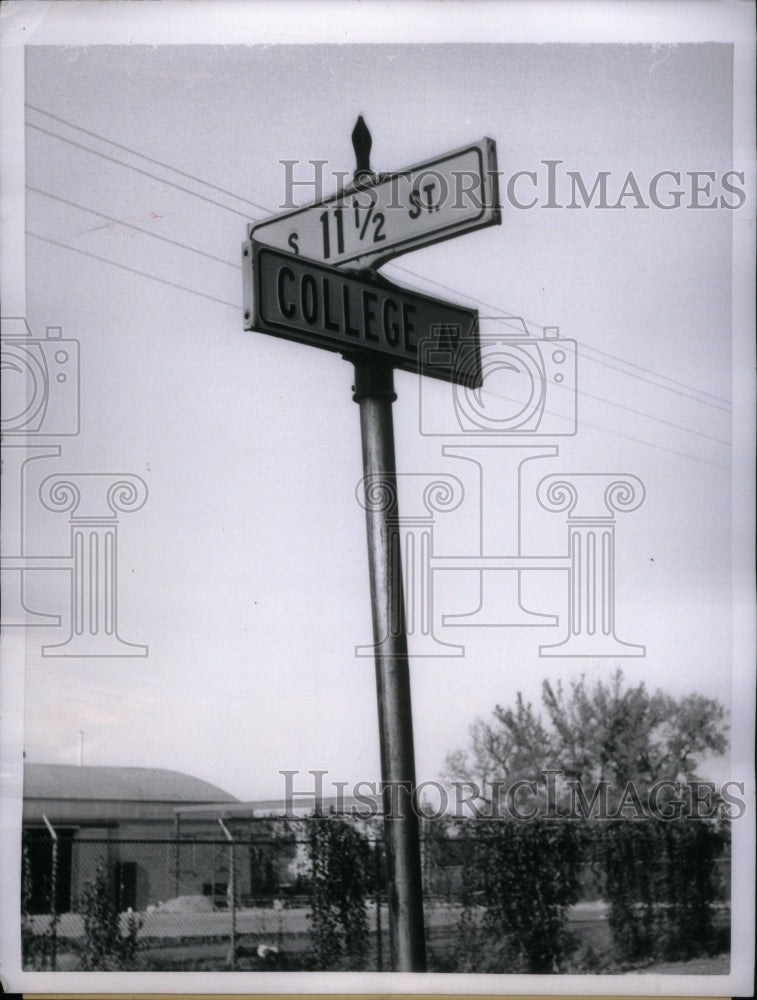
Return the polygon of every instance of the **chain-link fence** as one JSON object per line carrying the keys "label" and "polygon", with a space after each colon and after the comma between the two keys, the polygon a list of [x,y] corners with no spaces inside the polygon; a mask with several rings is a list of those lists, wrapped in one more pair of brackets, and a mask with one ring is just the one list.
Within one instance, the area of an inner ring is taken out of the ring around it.
{"label": "chain-link fence", "polygon": [[[22,942],[25,968],[38,969],[122,968],[164,970],[307,968],[313,959],[313,839],[300,831],[281,830],[276,837],[258,835],[209,837],[189,834],[177,839],[102,839],[26,836],[23,854]],[[367,969],[388,969],[388,918],[383,887],[383,847],[379,840],[365,838],[367,862],[359,904],[365,912],[368,947],[364,956]],[[131,933],[137,944],[127,956],[123,944]],[[110,927],[111,941],[96,940],[104,927]]]}
{"label": "chain-link fence", "polygon": [[[160,839],[87,838],[84,831],[30,830],[24,835],[21,926],[24,967],[43,970],[253,970],[391,969],[390,934],[381,825],[325,818],[216,826],[217,834],[191,833]],[[498,952],[500,939],[510,938],[519,924],[551,927],[556,941],[571,940],[574,955],[612,954],[615,924],[600,856],[580,838],[554,841],[555,826],[520,825],[503,839],[504,828],[486,840],[472,830],[423,823],[422,848],[425,924],[431,967],[440,971],[507,971],[528,960],[526,929],[518,937],[520,951]],[[709,886],[702,913],[722,930],[728,913],[729,863],[727,851],[718,849],[682,875],[701,889],[703,877]],[[683,903],[661,893],[630,903],[628,923],[644,904],[646,914],[664,915]],[[555,968],[569,958],[564,944],[548,960]],[[716,950],[714,933],[701,948]],[[496,956],[487,958],[494,940]],[[599,971],[578,966],[571,971]]]}

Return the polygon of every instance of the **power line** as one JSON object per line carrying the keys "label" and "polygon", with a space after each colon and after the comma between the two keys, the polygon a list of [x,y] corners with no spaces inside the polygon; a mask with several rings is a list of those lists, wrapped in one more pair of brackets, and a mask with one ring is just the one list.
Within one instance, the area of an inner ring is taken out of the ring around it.
{"label": "power line", "polygon": [[[47,243],[99,261],[179,290],[184,291],[227,306],[236,310],[241,308],[238,304],[229,302],[188,287],[140,270],[108,259],[96,254],[73,247],[66,243],[48,238],[29,230],[25,230],[27,235]],[[731,466],[721,464],[649,441],[583,421],[581,425],[650,447],[722,469],[729,470]],[[504,399],[508,397],[495,393],[489,393]]]}
{"label": "power line", "polygon": [[682,452],[676,449],[660,444],[656,442],[643,439],[598,425],[582,421],[582,427],[587,427],[649,447],[664,451],[697,462],[710,465],[714,467],[730,471],[731,465],[716,462],[697,456]]}
{"label": "power line", "polygon": [[63,242],[52,239],[26,229],[27,235],[55,246],[63,248],[110,265],[163,284],[204,298],[230,307],[236,310],[241,310],[241,306],[186,286],[161,278],[157,276],[106,258],[88,251],[77,248]]}
{"label": "power line", "polygon": [[[512,311],[505,311],[501,307],[486,302],[478,298],[456,290],[449,286],[392,262],[392,267],[398,270],[450,292],[455,295],[461,296],[486,308],[502,313],[501,317],[505,324],[510,326],[522,333],[522,327],[518,324],[512,321],[515,315]],[[538,325],[529,323],[529,325]]]}
{"label": "power line", "polygon": [[[173,172],[196,181],[196,182],[267,212],[272,210],[259,204],[211,183],[171,165],[147,156],[123,144],[118,143],[95,132],[84,128],[27,102],[27,107],[34,111],[124,151],[131,153]],[[678,386],[684,389],[688,389],[698,396],[691,396],[686,393],[679,393],[704,405],[711,405],[718,409],[724,408],[697,398],[701,394],[729,406],[728,400],[674,379],[666,375],[644,367],[593,347],[583,342],[582,347],[587,351],[601,355]],[[461,292],[400,265],[392,264],[395,268],[399,270],[451,292],[456,295],[461,295],[478,304],[502,313],[503,317],[512,316],[513,312]],[[134,170],[139,169],[94,150],[36,126],[31,123],[27,123],[31,127],[63,141],[71,144]],[[204,200],[230,211],[236,211],[221,204],[189,190],[173,184],[145,171],[138,171],[147,175]],[[603,364],[610,369],[619,371],[632,377],[637,377],[614,366],[592,359],[588,359],[598,364]],[[541,325],[534,321],[523,319],[527,325],[538,329]],[[252,222],[257,221],[248,217],[246,213],[236,212]],[[515,324],[505,318],[505,322],[517,329]],[[663,386],[666,391],[675,392],[676,390]]]}
{"label": "power line", "polygon": [[[117,218],[95,210],[30,185],[26,185],[27,189],[80,210],[178,247],[201,255],[241,271],[241,265],[234,264],[214,255],[129,223]],[[705,433],[645,412],[615,401],[577,388],[576,391],[579,395],[599,401],[634,414],[666,425],[684,432],[694,434],[708,440],[728,446],[730,442]],[[102,258],[98,259],[116,266],[124,266]],[[483,390],[495,396],[499,395],[490,390]],[[77,250],[69,245],[68,249]]]}
{"label": "power line", "polygon": [[[726,465],[707,459],[689,454],[667,446],[618,431],[610,429],[603,425],[597,425],[581,419],[581,428],[589,428],[637,443],[673,454],[694,461],[730,471],[730,464]],[[490,390],[483,390],[486,394],[512,402],[519,402],[521,401]],[[553,411],[545,410],[544,412],[553,415]],[[529,436],[524,433],[517,436],[524,437]],[[544,437],[550,437],[545,433]]]}
{"label": "power line", "polygon": [[161,241],[195,253],[233,268],[241,271],[241,265],[230,262],[220,257],[141,227],[132,224],[79,204],[59,196],[27,184],[25,189],[62,203],[124,227],[149,236]]}
{"label": "power line", "polygon": [[[629,367],[639,370],[685,389],[689,389],[698,395],[726,404],[725,408],[708,403],[693,396],[688,397],[705,405],[712,405],[727,412],[731,411],[730,400],[705,391],[655,371],[589,345],[582,341],[581,346],[583,350],[609,358]],[[409,274],[435,285],[456,295],[461,295],[478,304],[501,313],[504,320],[508,325],[518,328],[514,323],[507,321],[516,314],[511,310],[504,310],[501,306],[496,306],[440,283],[392,262],[392,266]],[[535,321],[519,316],[525,325],[541,330],[541,325]],[[627,374],[632,374],[605,363],[605,367]],[[604,364],[594,359],[588,359],[595,363]]]}
{"label": "power line", "polygon": [[[730,448],[731,442],[726,439],[722,439],[660,417],[654,416],[646,412],[586,391],[576,388],[575,390],[578,395],[586,397],[626,411],[635,415],[657,422],[686,433],[693,434],[715,443],[724,445]],[[483,392],[506,399],[510,397],[503,396],[489,389],[483,388]],[[563,385],[552,387],[564,391],[570,391],[567,387]],[[514,398],[512,401],[517,402]]]}
{"label": "power line", "polygon": [[[660,379],[673,383],[691,391],[687,392],[660,384],[652,379],[648,379],[594,358],[587,358],[591,362],[621,373],[667,391],[690,399],[700,404],[730,413],[730,405],[728,401],[654,371],[635,364],[624,359],[592,347],[581,341],[580,345],[581,349],[600,354],[618,361],[622,364],[644,371]],[[501,319],[508,325],[516,329],[520,329],[512,320],[513,312],[489,303],[404,267],[393,263],[393,267],[438,287],[455,295],[463,297],[488,309],[493,309],[502,314]],[[727,406],[720,406],[716,403],[699,398],[699,394],[724,402]],[[534,321],[519,317],[529,326],[541,329],[540,325]]]}
{"label": "power line", "polygon": [[[707,396],[711,399],[728,403],[724,399],[705,392],[652,370],[592,347],[582,342],[581,346],[582,350],[598,354],[617,361],[626,366],[645,372],[654,378],[648,379],[594,358],[588,358],[590,361],[652,385],[665,391],[672,392],[690,399],[700,404],[710,406],[728,412],[727,408],[719,406],[715,403],[699,398],[699,395]],[[231,196],[259,208],[264,211],[271,211],[263,206],[228,191],[161,161],[154,160],[122,144],[117,143],[94,132],[73,124],[65,119],[28,104],[29,108],[102,141],[110,144],[117,148],[141,157],[162,167],[192,179],[202,184]],[[144,171],[78,143],[41,128],[31,123],[26,123],[32,128],[99,156],[172,186],[188,194],[192,195],[217,206],[248,218],[246,213],[237,212],[215,201],[183,187]],[[397,269],[450,292],[455,295],[462,296],[487,308],[502,313],[502,321],[520,331],[520,326],[513,321],[512,313],[508,316],[502,308],[461,292],[442,283],[429,278],[400,265],[392,264]],[[668,425],[688,433],[693,433],[718,443],[728,444],[728,442],[711,436],[699,431],[666,420],[601,397],[586,393],[582,390],[577,390],[579,393],[620,408],[655,421]],[[91,211],[95,214],[121,224],[164,240],[191,251],[195,249],[183,244],[139,228],[88,209],[83,206],[74,206],[86,211]],[[193,251],[217,260],[229,266],[237,266],[199,250]],[[681,389],[675,389],[669,386],[661,385],[654,379],[660,379],[681,387]],[[523,322],[538,329],[538,325],[533,321],[524,319]],[[683,389],[689,389],[696,395],[683,391]],[[114,261],[105,261],[116,265]],[[46,195],[46,192],[39,192]],[[47,195],[51,197],[57,196]]]}
{"label": "power line", "polygon": [[107,138],[93,131],[86,129],[67,120],[35,106],[27,102],[25,106],[35,112],[68,126],[93,138],[97,139],[124,151],[138,156],[146,161],[162,167],[226,195],[266,212],[270,210],[253,201],[238,195],[221,187],[171,165]]}
{"label": "power line", "polygon": [[115,164],[119,165],[171,187],[198,198],[203,201],[221,208],[230,213],[249,219],[248,213],[242,212],[227,206],[222,203],[207,197],[157,175],[93,149],[92,148],[59,135],[27,121],[27,127],[106,160]]}
{"label": "power line", "polygon": [[[730,405],[726,406],[721,406],[716,403],[701,399],[696,396],[682,390],[660,385],[656,380],[629,372],[626,372],[622,369],[616,366],[594,358],[587,358],[593,363],[636,379],[639,381],[652,385],[663,390],[691,400],[700,404],[726,413],[730,413]],[[622,359],[618,359],[624,364],[632,364]],[[694,389],[695,393],[702,391]],[[595,350],[592,347],[588,350]],[[582,348],[586,345],[581,344]],[[639,368],[642,366],[633,366]],[[654,371],[652,374],[657,375]]]}
{"label": "power line", "polygon": [[620,362],[625,365],[656,376],[670,382],[683,388],[687,388],[719,402],[725,403],[727,407],[715,407],[719,409],[725,409],[726,412],[730,412],[731,408],[730,401],[726,398],[715,395],[696,388],[650,369],[596,348],[588,345],[583,345],[589,351]]}

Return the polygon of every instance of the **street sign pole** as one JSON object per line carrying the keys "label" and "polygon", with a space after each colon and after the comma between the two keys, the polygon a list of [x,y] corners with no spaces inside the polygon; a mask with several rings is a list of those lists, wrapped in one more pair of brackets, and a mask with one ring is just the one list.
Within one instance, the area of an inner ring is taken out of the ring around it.
{"label": "street sign pole", "polygon": [[[353,188],[337,196],[248,226],[242,250],[245,328],[340,353],[356,367],[353,398],[360,408],[364,486],[377,689],[392,968],[396,971],[426,971],[422,885],[419,802],[417,796],[392,415],[394,368],[476,389],[483,385],[477,311],[395,285],[375,272],[378,265],[399,253],[500,222],[496,185],[496,148],[490,138],[401,172],[375,177],[370,168],[371,135],[360,116],[352,136],[357,161]],[[478,192],[467,204],[462,195]],[[370,195],[370,202],[362,202],[359,195]],[[404,185],[406,203],[399,197]]]}
{"label": "street sign pole", "polygon": [[[419,823],[415,771],[409,666],[398,528],[398,510],[392,405],[395,398],[392,367],[388,362],[356,358],[353,399],[360,407],[360,416],[368,550],[374,641],[381,761],[390,938],[393,971],[426,972]],[[369,174],[370,135],[361,116],[352,135],[357,161],[356,182]]]}

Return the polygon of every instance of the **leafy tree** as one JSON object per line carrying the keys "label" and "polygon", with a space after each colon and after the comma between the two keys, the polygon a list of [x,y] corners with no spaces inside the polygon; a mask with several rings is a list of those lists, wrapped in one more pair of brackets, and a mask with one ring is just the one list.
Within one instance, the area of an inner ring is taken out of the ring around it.
{"label": "leafy tree", "polygon": [[[512,707],[497,706],[490,721],[476,720],[471,729],[471,748],[448,755],[447,779],[475,783],[485,801],[499,803],[498,816],[511,813],[529,822],[498,822],[499,839],[470,860],[468,878],[484,877],[479,892],[478,928],[474,910],[461,929],[471,961],[480,963],[475,943],[482,930],[497,946],[484,951],[489,963],[532,971],[555,971],[571,961],[565,921],[567,906],[577,898],[587,865],[607,903],[615,957],[624,964],[637,964],[655,957],[686,958],[722,948],[722,933],[712,904],[717,897],[716,860],[724,855],[729,835],[728,822],[716,817],[717,793],[707,797],[703,819],[680,818],[685,801],[678,782],[695,780],[703,756],[723,754],[727,748],[725,710],[718,701],[693,693],[677,699],[658,690],[650,693],[643,683],[627,686],[619,668],[609,679],[589,683],[584,676],[567,684],[542,683],[542,713],[518,694]],[[542,874],[551,868],[535,856],[542,829],[557,838],[545,855],[556,867],[553,881]],[[540,906],[535,906],[512,887],[513,877],[533,889]],[[527,798],[504,798],[519,780]],[[616,819],[609,822],[575,822],[581,815]],[[471,824],[477,832],[490,825],[482,821]],[[668,793],[658,797],[662,782],[669,783]],[[560,890],[544,896],[543,885]],[[646,808],[653,802],[660,812]]]}
{"label": "leafy tree", "polygon": [[583,675],[566,687],[559,681],[555,686],[545,679],[542,686],[542,702],[547,716],[545,721],[518,692],[514,707],[496,706],[491,721],[476,720],[471,728],[471,745],[467,751],[457,750],[447,757],[446,778],[474,782],[482,791],[482,798],[491,802],[491,782],[529,780],[544,788],[546,770],[561,771],[567,779],[589,792],[599,782],[607,782],[611,800],[617,801],[628,782],[632,781],[641,795],[659,781],[694,780],[702,756],[723,754],[727,748],[725,710],[720,702],[695,693],[677,699],[660,691],[649,692],[644,683],[626,687],[621,669],[617,669],[610,679],[589,684]]}

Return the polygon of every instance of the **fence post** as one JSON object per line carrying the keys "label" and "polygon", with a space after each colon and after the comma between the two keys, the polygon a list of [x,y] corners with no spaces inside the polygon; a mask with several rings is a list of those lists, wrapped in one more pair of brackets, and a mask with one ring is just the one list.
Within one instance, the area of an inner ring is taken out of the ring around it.
{"label": "fence post", "polygon": [[230,941],[231,945],[230,954],[230,967],[233,971],[236,966],[236,928],[235,873],[235,845],[232,835],[225,824],[222,818],[218,817],[218,821],[229,843],[230,854],[229,875],[229,880],[227,889],[227,893],[231,915],[231,930]]}
{"label": "fence post", "polygon": [[181,836],[180,829],[180,814],[176,811],[174,819],[174,831],[175,845],[174,858],[175,862],[174,883],[174,894],[176,898],[180,895],[180,840]]}
{"label": "fence post", "polygon": [[56,972],[57,956],[57,883],[58,855],[58,835],[44,813],[42,818],[52,839],[51,887],[50,892],[51,942],[51,970]]}

